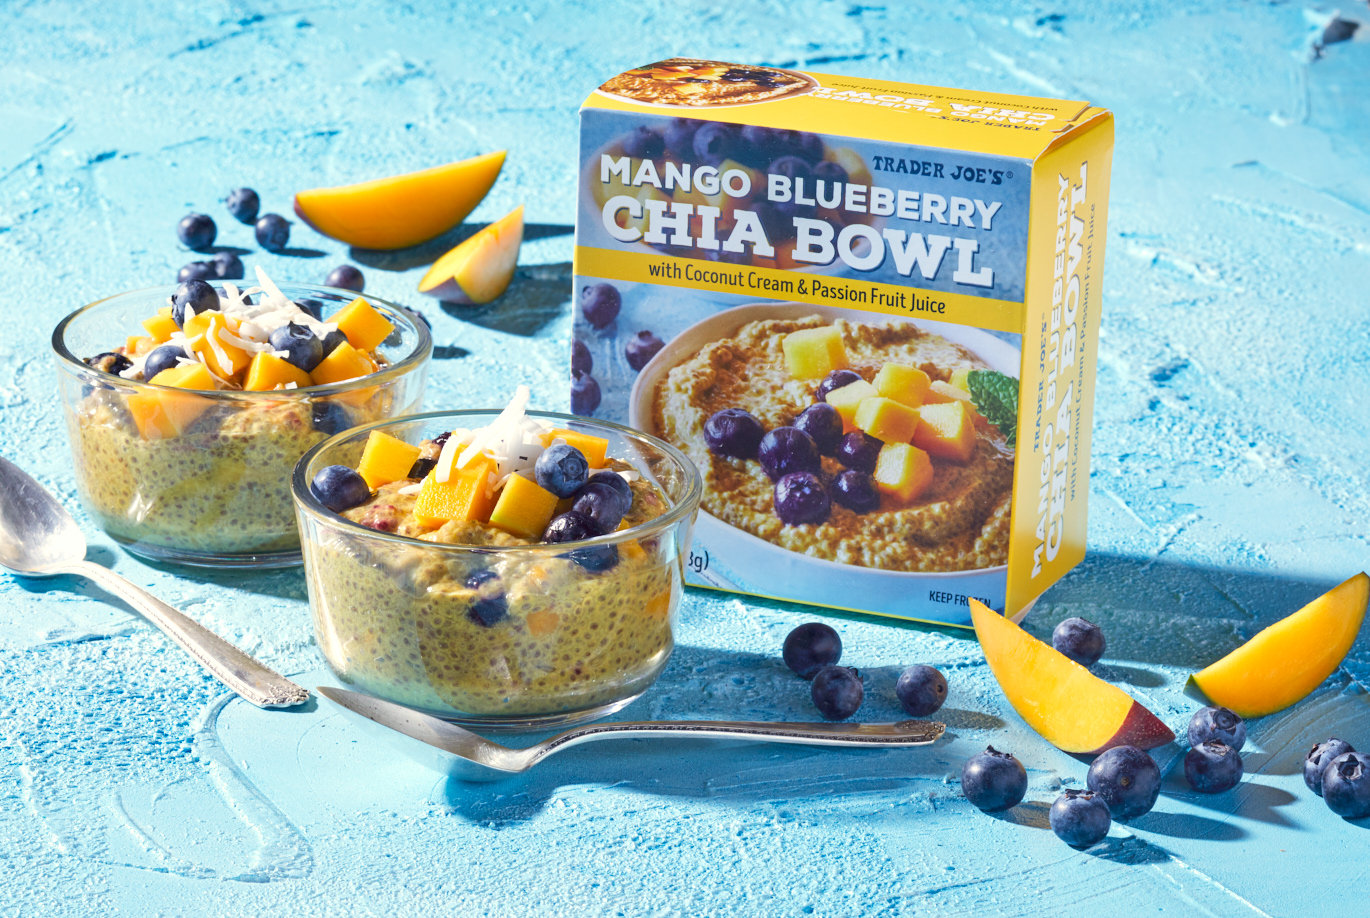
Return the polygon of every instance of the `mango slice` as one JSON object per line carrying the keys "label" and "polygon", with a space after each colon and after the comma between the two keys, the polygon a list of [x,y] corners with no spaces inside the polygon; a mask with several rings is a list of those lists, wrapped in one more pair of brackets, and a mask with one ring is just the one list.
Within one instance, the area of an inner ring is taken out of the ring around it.
{"label": "mango slice", "polygon": [[[150,392],[128,396],[126,406],[142,437],[149,440],[164,439],[178,436],[212,405],[209,400],[189,393],[169,392]],[[197,362],[180,364],[158,373],[150,382],[182,389],[215,390],[215,381],[205,366]]]}
{"label": "mango slice", "polygon": [[918,411],[920,422],[912,438],[913,444],[933,455],[962,463],[968,461],[973,454],[976,440],[973,408],[966,402],[954,400],[943,403],[924,404]]}
{"label": "mango slice", "polygon": [[519,206],[504,217],[477,232],[440,257],[425,274],[418,286],[419,291],[444,301],[470,305],[491,302],[503,294],[514,276],[523,234],[523,207]]}
{"label": "mango slice", "polygon": [[244,390],[253,391],[265,391],[287,387],[291,382],[297,387],[304,387],[313,384],[310,374],[270,352],[263,351],[255,354],[248,368],[243,386]]}
{"label": "mango slice", "polygon": [[549,446],[559,439],[578,450],[585,456],[588,466],[592,469],[602,468],[606,462],[609,443],[606,438],[564,428],[555,428],[540,437],[544,446]]}
{"label": "mango slice", "polygon": [[558,502],[558,497],[525,477],[515,474],[506,482],[489,517],[489,524],[515,535],[530,539],[540,539],[552,517]]}
{"label": "mango slice", "polygon": [[168,341],[172,335],[178,328],[171,314],[171,306],[161,307],[156,315],[142,321],[142,325],[152,339],[159,344]]}
{"label": "mango slice", "polygon": [[367,354],[345,342],[339,344],[316,366],[311,375],[314,383],[325,384],[345,381],[370,374],[377,369],[375,364]]}
{"label": "mango slice", "polygon": [[1370,578],[1362,571],[1285,618],[1265,628],[1241,646],[1191,677],[1192,682],[1213,704],[1226,707],[1243,717],[1259,717],[1279,711],[1306,697],[1336,670],[1358,636],[1370,596]]}
{"label": "mango slice", "polygon": [[923,403],[932,381],[927,373],[919,368],[895,363],[888,363],[883,365],[874,378],[872,384],[881,396],[895,401],[912,408],[918,408]]}
{"label": "mango slice", "polygon": [[934,471],[930,457],[922,449],[907,443],[887,443],[878,454],[876,469],[872,476],[879,491],[892,497],[902,503],[910,503],[922,494],[933,481]]}
{"label": "mango slice", "polygon": [[394,325],[363,298],[358,297],[330,318],[353,347],[359,350],[372,350],[388,337],[394,329]]}
{"label": "mango slice", "polygon": [[491,488],[491,478],[495,468],[493,461],[483,456],[474,460],[464,468],[453,471],[447,482],[439,482],[432,473],[425,478],[412,510],[422,524],[435,527],[452,520],[486,522],[494,505],[494,498]]}
{"label": "mango slice", "polygon": [[384,484],[406,478],[420,452],[420,448],[380,431],[371,431],[356,469],[373,491]]}
{"label": "mango slice", "polygon": [[798,330],[785,335],[781,343],[787,372],[794,379],[821,379],[833,370],[845,368],[849,365],[844,343],[839,330],[834,326],[824,326],[818,328]]}

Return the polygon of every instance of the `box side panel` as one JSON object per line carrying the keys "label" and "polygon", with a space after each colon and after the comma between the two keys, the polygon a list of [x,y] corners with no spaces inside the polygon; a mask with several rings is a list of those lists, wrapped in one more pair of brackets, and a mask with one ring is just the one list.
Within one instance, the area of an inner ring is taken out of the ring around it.
{"label": "box side panel", "polygon": [[1018,461],[1014,491],[1013,533],[1009,558],[1006,612],[1011,615],[1023,608],[1084,557],[1090,446],[1113,134],[1112,116],[1101,112],[1093,123],[1054,147],[1036,163],[1033,177],[1025,328],[1017,437]]}

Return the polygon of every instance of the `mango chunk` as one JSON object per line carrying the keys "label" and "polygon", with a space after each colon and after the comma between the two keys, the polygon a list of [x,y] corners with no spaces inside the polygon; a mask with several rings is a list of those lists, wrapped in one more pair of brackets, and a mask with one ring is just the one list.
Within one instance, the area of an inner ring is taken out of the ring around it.
{"label": "mango chunk", "polygon": [[558,501],[557,496],[525,477],[515,474],[507,480],[489,517],[490,524],[514,535],[530,539],[540,539],[552,517]]}
{"label": "mango chunk", "polygon": [[951,401],[944,403],[925,404],[918,411],[920,422],[912,440],[913,444],[933,455],[962,463],[968,461],[974,452],[976,438],[973,408],[966,402],[960,401]]}
{"label": "mango chunk", "polygon": [[126,338],[125,349],[126,356],[132,357],[141,356],[148,353],[156,347],[157,342],[151,336],[145,336],[131,335]]}
{"label": "mango chunk", "polygon": [[278,388],[284,388],[292,382],[297,388],[312,385],[310,374],[267,351],[255,353],[248,368],[243,386],[244,390],[255,391],[266,391]]}
{"label": "mango chunk", "polygon": [[854,418],[855,426],[869,435],[888,443],[907,443],[912,440],[920,422],[918,410],[893,399],[880,396],[874,396],[862,400],[858,405]]}
{"label": "mango chunk", "polygon": [[223,340],[220,333],[224,331],[236,332],[237,320],[227,320],[221,311],[207,311],[186,319],[183,328],[192,348],[213,374],[223,379],[233,379],[251,363],[251,356],[248,352]]}
{"label": "mango chunk", "polygon": [[797,330],[786,335],[781,341],[787,371],[793,379],[821,379],[833,370],[847,368],[848,358],[840,331],[834,326],[824,326],[819,328]]}
{"label": "mango chunk", "polygon": [[544,446],[550,446],[559,439],[580,451],[585,457],[591,469],[602,468],[606,462],[608,447],[608,439],[590,434],[563,428],[555,428],[540,437]]}
{"label": "mango chunk", "polygon": [[944,403],[954,401],[970,403],[970,396],[967,390],[939,380],[931,383],[925,396],[925,403]]}
{"label": "mango chunk", "polygon": [[861,402],[868,398],[878,397],[879,393],[872,384],[864,380],[858,380],[826,393],[826,400],[842,417],[845,431],[850,432],[856,428],[856,413]]}
{"label": "mango chunk", "polygon": [[364,298],[358,297],[331,318],[352,346],[360,350],[372,350],[388,337],[394,329],[394,325],[373,307]]}
{"label": "mango chunk", "polygon": [[[150,392],[128,396],[126,406],[143,438],[150,440],[177,437],[212,404],[206,399],[188,393],[174,392]],[[215,383],[207,368],[201,363],[185,363],[161,371],[150,381],[155,384],[183,389],[214,390]]]}
{"label": "mango chunk", "polygon": [[494,496],[492,492],[492,475],[495,469],[494,463],[486,457],[481,457],[459,470],[454,470],[446,482],[439,482],[432,473],[424,479],[421,490],[415,501],[413,512],[424,526],[438,526],[452,520],[486,522],[494,505]]}
{"label": "mango chunk", "polygon": [[909,503],[921,495],[933,481],[934,473],[931,459],[925,451],[907,443],[888,443],[881,449],[873,477],[878,490],[902,503]]}
{"label": "mango chunk", "polygon": [[311,375],[314,382],[320,384],[340,382],[364,376],[376,371],[377,367],[368,355],[345,341],[339,344],[316,366]]}
{"label": "mango chunk", "polygon": [[893,363],[886,363],[878,371],[872,383],[880,395],[912,408],[917,408],[922,404],[931,383],[930,377],[922,370],[915,367]]}
{"label": "mango chunk", "polygon": [[356,469],[373,491],[382,485],[405,478],[420,454],[420,448],[380,431],[371,431]]}
{"label": "mango chunk", "polygon": [[559,615],[551,610],[543,609],[528,614],[525,621],[530,634],[536,637],[549,635],[556,630],[559,624]]}
{"label": "mango chunk", "polygon": [[171,315],[171,306],[160,308],[156,315],[142,321],[142,325],[152,339],[159,344],[168,341],[173,333],[179,329]]}
{"label": "mango chunk", "polygon": [[969,394],[969,389],[968,376],[972,368],[968,367],[960,367],[952,372],[949,382],[951,386],[955,387]]}

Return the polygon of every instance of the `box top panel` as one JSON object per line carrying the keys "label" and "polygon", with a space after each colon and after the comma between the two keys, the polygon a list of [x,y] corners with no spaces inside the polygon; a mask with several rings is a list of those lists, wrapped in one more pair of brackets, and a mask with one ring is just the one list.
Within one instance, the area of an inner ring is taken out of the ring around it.
{"label": "box top panel", "polygon": [[587,99],[582,110],[595,109],[692,118],[816,132],[953,149],[959,149],[1032,160],[1064,136],[1108,113],[1083,100],[1059,100],[909,84],[675,57],[629,70],[606,82]]}

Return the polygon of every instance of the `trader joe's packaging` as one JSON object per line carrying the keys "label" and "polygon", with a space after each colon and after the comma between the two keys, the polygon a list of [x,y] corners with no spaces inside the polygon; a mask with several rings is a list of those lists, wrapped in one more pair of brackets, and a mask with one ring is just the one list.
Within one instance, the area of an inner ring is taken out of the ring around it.
{"label": "trader joe's packaging", "polygon": [[703,510],[686,566],[696,584],[898,617],[966,625],[969,596],[1016,617],[1084,555],[1091,421],[1113,125],[1111,113],[1084,101],[1031,98],[675,58],[622,73],[593,92],[581,110],[572,410],[627,423],[670,441],[694,460],[704,474]]}

